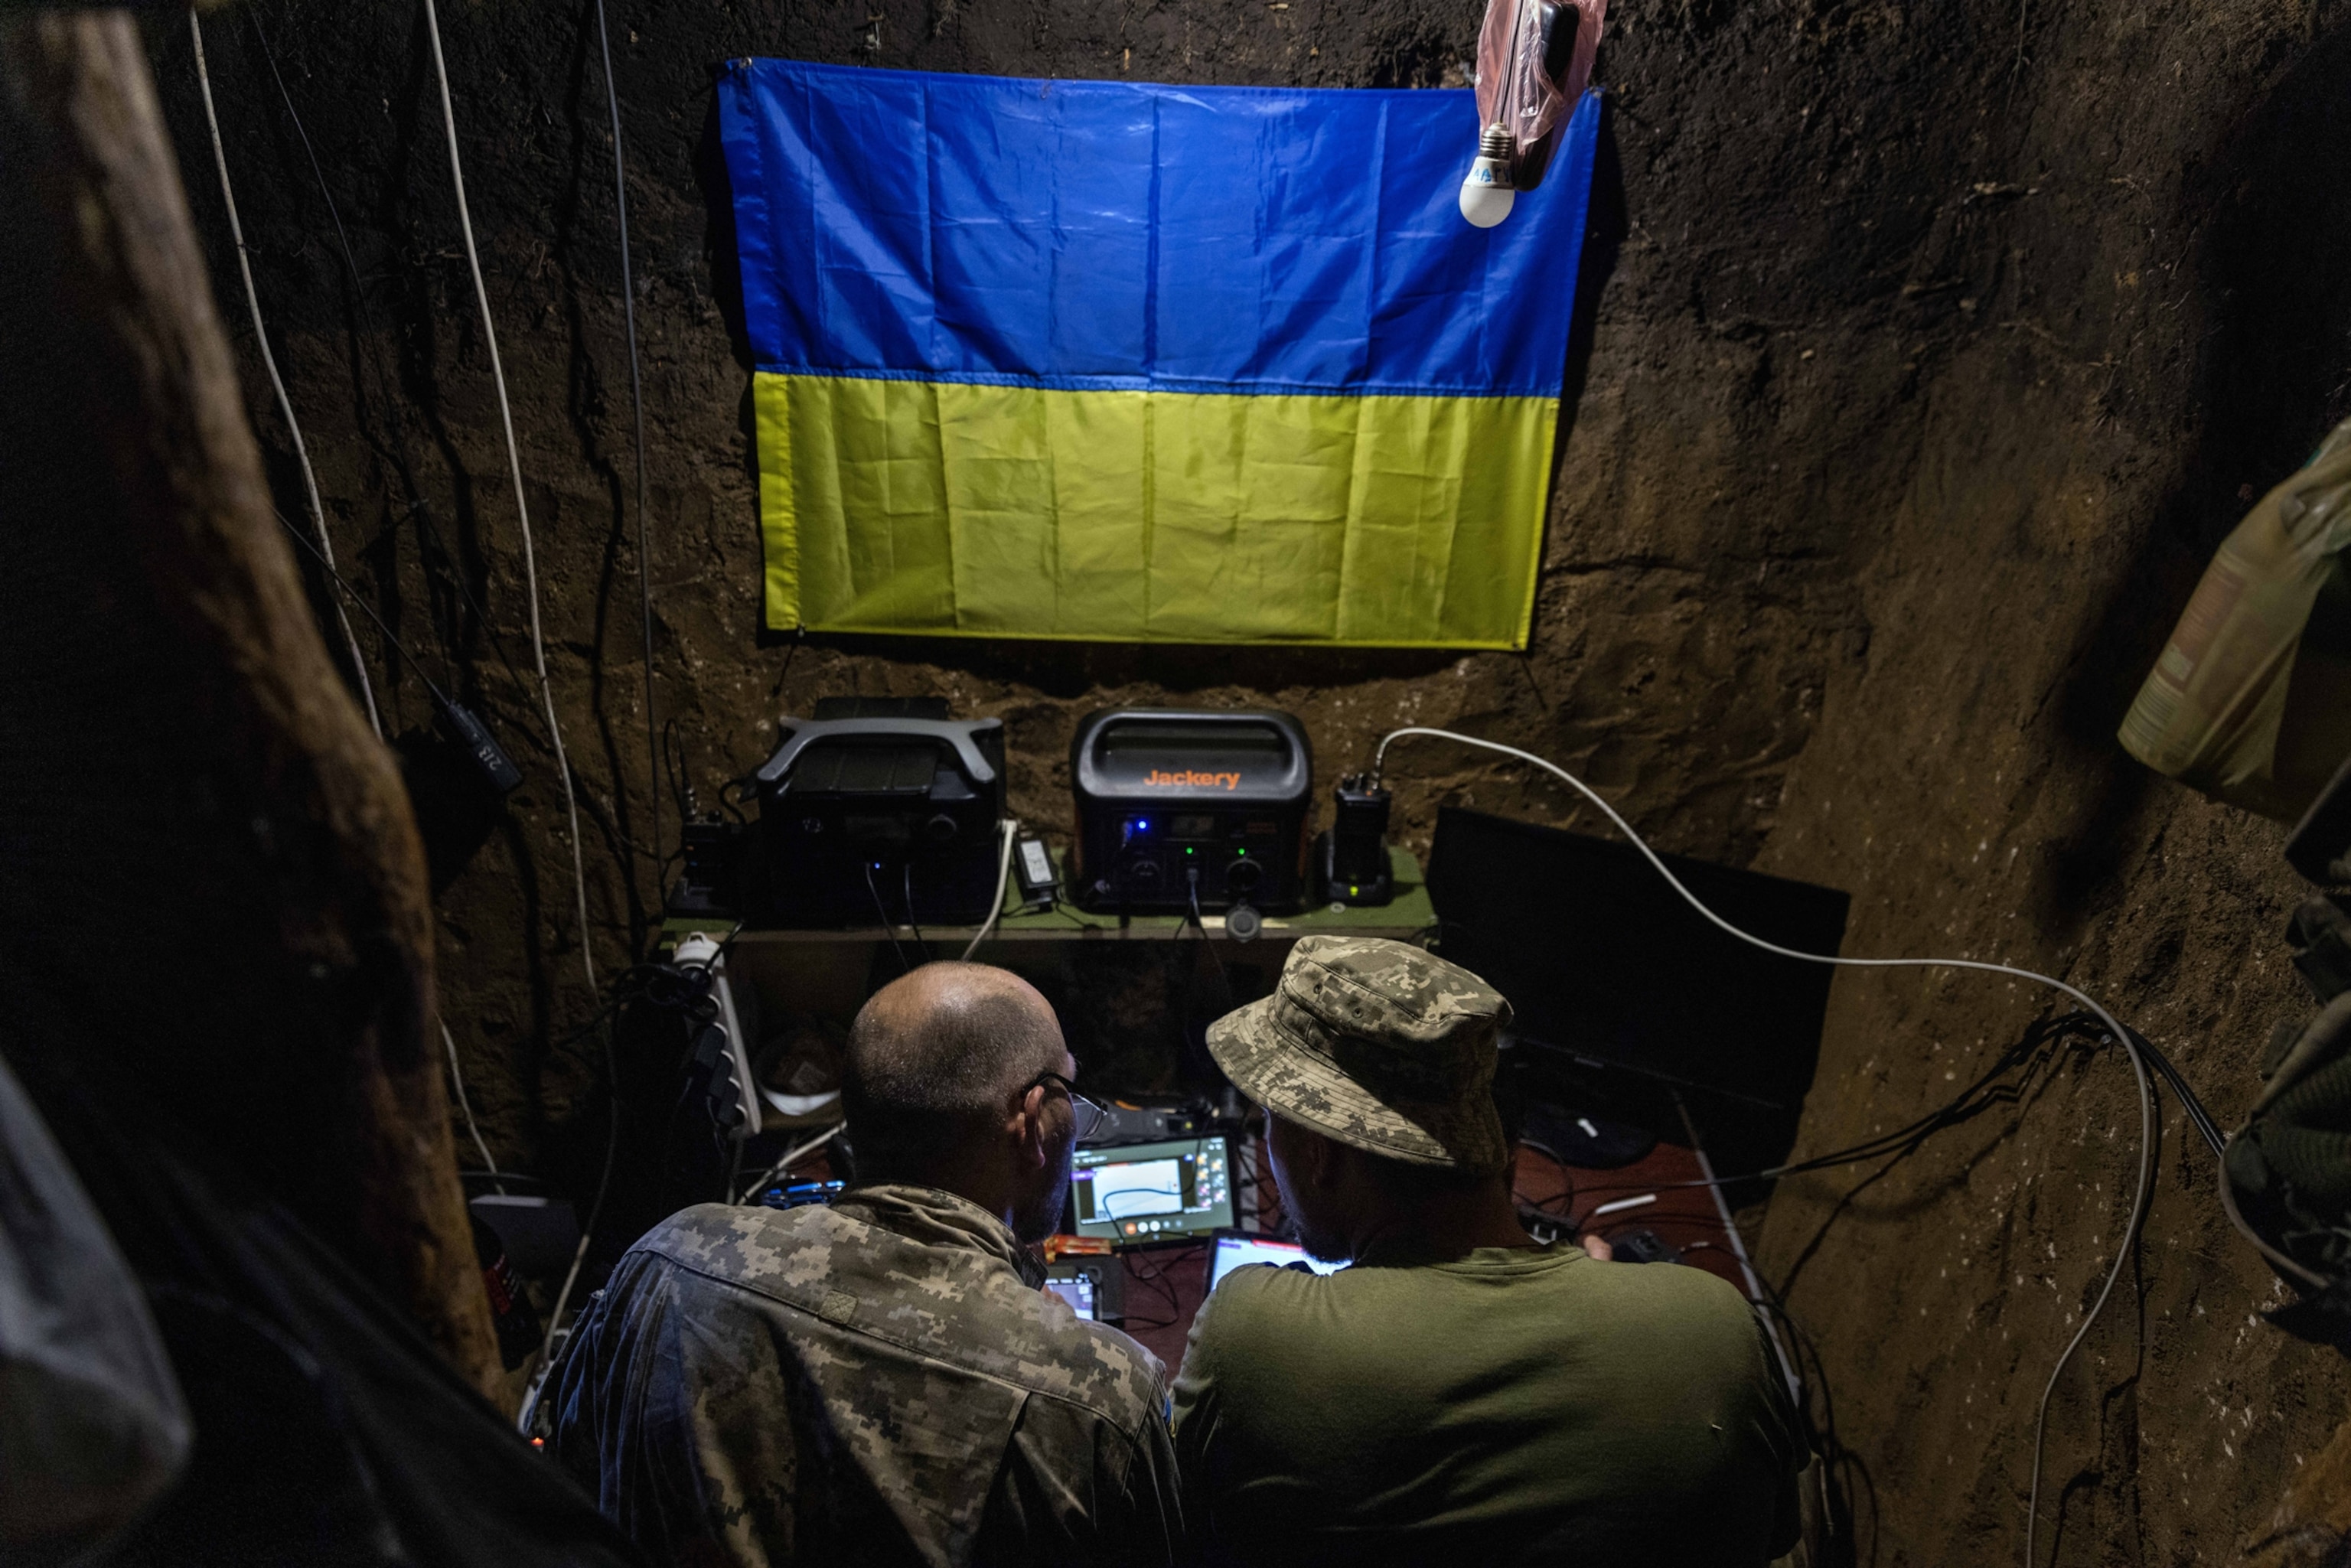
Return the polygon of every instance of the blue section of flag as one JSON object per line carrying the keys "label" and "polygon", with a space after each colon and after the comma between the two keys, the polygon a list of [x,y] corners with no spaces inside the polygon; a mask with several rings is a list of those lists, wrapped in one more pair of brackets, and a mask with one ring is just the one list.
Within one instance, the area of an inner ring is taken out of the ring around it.
{"label": "blue section of flag", "polygon": [[1475,230],[1458,214],[1456,193],[1476,151],[1477,114],[1468,91],[1271,89],[1002,78],[747,60],[730,64],[719,81],[721,132],[732,182],[748,328],[760,370],[1102,390],[1558,396],[1600,113],[1596,93],[1580,104],[1544,183],[1497,229]]}

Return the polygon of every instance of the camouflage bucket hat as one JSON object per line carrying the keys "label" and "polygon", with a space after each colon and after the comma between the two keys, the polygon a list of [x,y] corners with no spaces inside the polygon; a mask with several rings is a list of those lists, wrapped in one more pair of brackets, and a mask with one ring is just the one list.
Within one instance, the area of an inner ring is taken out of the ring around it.
{"label": "camouflage bucket hat", "polygon": [[1471,973],[1407,944],[1382,939],[1308,936],[1293,946],[1273,996],[1224,1016],[1207,1031],[1209,1051],[1240,1091],[1275,1113],[1355,1147],[1407,1163],[1491,1173],[1503,1168],[1509,1154],[1491,1092],[1499,1030],[1511,1017],[1508,1002]]}

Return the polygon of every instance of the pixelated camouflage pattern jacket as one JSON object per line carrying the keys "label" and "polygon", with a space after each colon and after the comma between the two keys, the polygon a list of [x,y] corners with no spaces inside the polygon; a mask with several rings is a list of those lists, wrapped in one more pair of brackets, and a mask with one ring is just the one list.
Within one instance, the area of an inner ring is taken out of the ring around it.
{"label": "pixelated camouflage pattern jacket", "polygon": [[851,1190],[832,1205],[784,1211],[706,1204],[674,1215],[634,1244],[580,1325],[557,1374],[554,1454],[656,1562],[778,1568],[784,1564],[1170,1563],[1183,1535],[1162,1365],[1148,1351],[1025,1281],[1014,1236],[977,1205],[935,1188],[879,1186]]}

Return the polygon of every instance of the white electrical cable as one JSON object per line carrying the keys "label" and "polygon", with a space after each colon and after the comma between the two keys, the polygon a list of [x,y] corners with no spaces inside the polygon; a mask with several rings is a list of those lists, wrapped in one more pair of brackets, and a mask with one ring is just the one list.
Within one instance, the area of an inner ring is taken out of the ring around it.
{"label": "white electrical cable", "polygon": [[789,1150],[740,1193],[733,1201],[738,1205],[748,1204],[752,1195],[789,1170],[789,1166],[812,1153],[841,1134],[845,1129],[845,1122],[834,1124],[817,1136]]}
{"label": "white electrical cable", "polygon": [[444,1042],[452,1079],[459,1107],[470,1134],[482,1158],[486,1171],[501,1194],[505,1191],[500,1173],[480,1132],[468,1098],[454,1038],[445,1022],[442,1020],[439,1025]]}
{"label": "white electrical cable", "polygon": [[961,961],[968,962],[983,943],[987,940],[1000,920],[1009,877],[1009,870],[1019,827],[1017,821],[1008,820],[1000,825],[1001,841],[998,874],[995,886],[995,895],[987,919],[962,953]]}
{"label": "white electrical cable", "polygon": [[543,1376],[553,1363],[555,1347],[563,1332],[563,1314],[578,1279],[593,1236],[593,1215],[588,1224],[582,1226],[574,1253],[551,1310],[547,1335],[542,1344],[539,1375]]}
{"label": "white electrical cable", "polygon": [[533,544],[518,451],[488,297],[483,278],[466,200],[454,114],[434,0],[423,0],[429,38],[443,112],[453,181],[465,247],[489,353],[517,505],[528,591],[536,669],[567,808],[581,956],[591,996],[599,988],[592,955],[585,885],[584,862],[575,792],[548,673]]}
{"label": "white electrical cable", "polygon": [[1784,1381],[1798,1409],[1810,1409],[1802,1378],[1783,1340],[1782,1324],[1775,1319],[1764,1290],[1696,1124],[1679,1091],[1673,1091],[1671,1098],[1690,1142],[1690,1146],[1736,1261],[1745,1281],[1750,1304],[1781,1366]]}
{"label": "white electrical cable", "polygon": [[[314,474],[304,438],[268,341],[243,236],[214,106],[198,15],[192,5],[189,18],[199,86],[235,250],[254,328],[258,351],[295,449],[321,552],[330,571],[335,570],[333,551]],[[343,604],[337,599],[333,607],[349,652],[371,726],[380,740],[384,733],[368,668]]]}
{"label": "white electrical cable", "polygon": [[1605,1213],[1623,1213],[1629,1208],[1645,1208],[1658,1200],[1656,1192],[1645,1192],[1635,1199],[1617,1199],[1614,1204],[1603,1204],[1584,1217],[1584,1220],[1595,1220]]}
{"label": "white electrical cable", "polygon": [[655,905],[664,902],[667,891],[660,885],[663,865],[660,802],[662,785],[654,702],[654,676],[644,406],[633,302],[633,289],[622,125],[609,45],[609,31],[603,0],[596,0],[597,25],[613,141],[613,162],[620,260],[634,426],[635,483],[638,515],[639,578],[644,675],[645,721],[649,764],[650,852],[656,867]]}
{"label": "white electrical cable", "polygon": [[1908,967],[1959,969],[2003,975],[2043,985],[2069,997],[2095,1015],[2123,1049],[2133,1070],[2140,1099],[2140,1155],[2137,1186],[2113,1266],[2080,1327],[2056,1360],[2039,1403],[2029,1492],[2026,1566],[2033,1568],[2037,1543],[2037,1506],[2048,1406],[2060,1375],[2102,1312],[2128,1262],[2144,1222],[2154,1177],[2157,1106],[2145,1060],[2130,1034],[2109,1012],[2085,993],[2054,977],[2000,963],[1952,958],[1859,958],[1808,953],[1782,946],[1742,930],[1718,915],[1688,890],[1609,801],[1573,774],[1534,753],[1493,741],[1432,727],[1408,727],[1386,734],[1378,745],[1373,771],[1375,785],[1389,745],[1402,737],[1423,737],[1440,738],[1518,758],[1559,778],[1599,810],[1690,906],[1713,925],[1752,946],[1789,959],[1846,967]]}
{"label": "white electrical cable", "polygon": [[1654,1204],[1657,1201],[1657,1196],[1655,1192],[1600,1205],[1593,1208],[1585,1218],[1587,1221],[1612,1214]]}

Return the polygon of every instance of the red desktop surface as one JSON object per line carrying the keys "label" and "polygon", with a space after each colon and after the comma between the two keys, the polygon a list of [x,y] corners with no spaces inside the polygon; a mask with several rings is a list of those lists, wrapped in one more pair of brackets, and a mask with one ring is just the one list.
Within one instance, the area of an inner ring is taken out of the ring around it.
{"label": "red desktop surface", "polygon": [[[1583,1223],[1587,1233],[1612,1239],[1646,1228],[1681,1252],[1686,1265],[1708,1270],[1748,1295],[1745,1279],[1709,1187],[1672,1185],[1703,1179],[1696,1152],[1686,1147],[1660,1143],[1640,1160],[1611,1171],[1569,1167],[1529,1148],[1518,1150],[1513,1176],[1515,1194],[1522,1205]],[[1211,1247],[1202,1244],[1124,1251],[1126,1332],[1158,1356],[1173,1373],[1179,1366],[1193,1319],[1205,1298]],[[1255,1214],[1262,1229],[1277,1230],[1282,1221],[1278,1193],[1269,1176],[1252,1185],[1251,1174],[1267,1170],[1260,1144],[1246,1168],[1236,1159],[1236,1200],[1243,1215]],[[1652,1200],[1595,1218],[1593,1210],[1613,1203],[1648,1197]]]}

